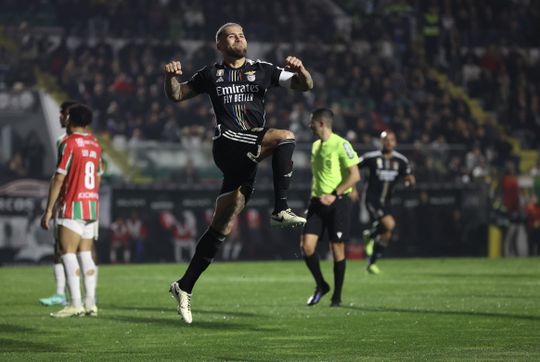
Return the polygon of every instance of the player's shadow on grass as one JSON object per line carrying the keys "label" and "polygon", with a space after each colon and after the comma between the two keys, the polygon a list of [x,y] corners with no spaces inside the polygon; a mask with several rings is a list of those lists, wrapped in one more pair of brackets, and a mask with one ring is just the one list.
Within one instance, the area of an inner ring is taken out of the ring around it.
{"label": "player's shadow on grass", "polygon": [[540,295],[520,295],[498,294],[460,294],[454,293],[451,295],[455,297],[470,298],[486,298],[491,299],[495,298],[495,299],[499,298],[506,299],[533,299],[537,300],[540,299]]}
{"label": "player's shadow on grass", "polygon": [[536,279],[540,277],[540,273],[521,273],[517,274],[511,273],[504,273],[500,272],[496,273],[476,273],[468,271],[467,272],[437,273],[426,273],[421,275],[424,277],[428,276],[441,278],[460,279],[488,278],[491,279],[497,278],[506,279],[521,279],[525,278]]}
{"label": "player's shadow on grass", "polygon": [[49,344],[29,341],[26,337],[24,340],[17,340],[2,338],[0,338],[0,350],[2,353],[11,352],[59,352],[63,351],[58,345],[54,344]]}
{"label": "player's shadow on grass", "polygon": [[484,317],[499,318],[540,321],[540,316],[536,316],[516,314],[486,312],[465,311],[447,310],[412,309],[385,307],[366,307],[345,305],[341,307],[368,312],[386,312],[409,313],[429,314],[454,315]]}
{"label": "player's shadow on grass", "polygon": [[[129,316],[114,316],[100,317],[100,319],[105,319],[122,322],[153,325],[157,324],[174,328],[187,327],[187,328],[202,329],[229,330],[233,331],[235,330],[242,331],[261,332],[265,333],[270,332],[277,332],[281,330],[277,328],[257,327],[252,325],[243,323],[236,323],[226,319],[220,319],[215,321],[201,320],[195,320],[192,325],[188,325],[181,321],[179,316],[174,315],[165,317],[159,316],[151,317]],[[199,312],[195,313],[195,317]]]}
{"label": "player's shadow on grass", "polygon": [[[100,308],[103,308],[105,310],[113,310],[142,311],[148,311],[161,313],[162,312],[169,312],[175,308],[173,306],[166,308],[155,307],[149,306],[140,306],[118,305],[100,305]],[[209,309],[207,310],[202,309],[197,309],[196,313],[209,314],[216,314],[228,316],[245,317],[255,317],[260,318],[265,316],[257,313],[234,311],[226,311]]]}
{"label": "player's shadow on grass", "polygon": [[35,329],[27,327],[17,325],[9,324],[0,324],[0,334],[24,333],[27,333],[35,331]]}

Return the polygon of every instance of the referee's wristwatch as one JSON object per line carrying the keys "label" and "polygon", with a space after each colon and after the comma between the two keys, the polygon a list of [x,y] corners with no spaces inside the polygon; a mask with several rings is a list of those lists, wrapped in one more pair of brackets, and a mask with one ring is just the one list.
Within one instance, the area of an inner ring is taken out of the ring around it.
{"label": "referee's wristwatch", "polygon": [[338,199],[340,199],[344,196],[342,195],[338,195],[337,190],[338,189],[334,189],[332,193],[332,195],[333,195]]}

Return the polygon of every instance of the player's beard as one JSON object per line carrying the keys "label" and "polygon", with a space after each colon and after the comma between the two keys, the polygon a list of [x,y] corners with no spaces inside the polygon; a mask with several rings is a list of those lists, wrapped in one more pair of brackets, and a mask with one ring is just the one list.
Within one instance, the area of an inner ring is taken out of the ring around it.
{"label": "player's beard", "polygon": [[247,53],[247,47],[241,48],[239,49],[237,48],[230,47],[226,49],[226,55],[232,58],[236,59],[240,59],[245,57]]}

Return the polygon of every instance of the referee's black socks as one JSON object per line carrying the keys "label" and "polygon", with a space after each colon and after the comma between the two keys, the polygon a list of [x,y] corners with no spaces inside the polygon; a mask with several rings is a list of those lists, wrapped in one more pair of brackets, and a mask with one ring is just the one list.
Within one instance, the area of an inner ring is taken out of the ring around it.
{"label": "referee's black socks", "polygon": [[322,287],[325,284],[320,267],[319,257],[317,253],[315,252],[314,254],[310,256],[305,256],[304,254],[304,259],[307,266],[314,278],[318,287]]}
{"label": "referee's black socks", "polygon": [[334,290],[332,298],[332,302],[341,302],[342,287],[343,285],[346,266],[346,259],[339,261],[334,261],[333,272],[334,270]]}
{"label": "referee's black socks", "polygon": [[183,277],[177,281],[181,289],[190,294],[196,282],[200,276],[212,262],[220,247],[226,238],[227,237],[209,227],[199,240],[195,253]]}
{"label": "referee's black socks", "polygon": [[281,142],[274,151],[272,159],[273,180],[275,203],[274,213],[284,210],[288,208],[287,199],[287,191],[289,188],[293,168],[292,157],[295,146],[295,139],[286,139]]}

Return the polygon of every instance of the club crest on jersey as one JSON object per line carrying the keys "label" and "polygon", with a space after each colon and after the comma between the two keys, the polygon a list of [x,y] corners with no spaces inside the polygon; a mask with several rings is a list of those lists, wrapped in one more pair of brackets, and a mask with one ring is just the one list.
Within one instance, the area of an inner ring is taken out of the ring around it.
{"label": "club crest on jersey", "polygon": [[377,162],[377,168],[381,169],[382,167],[383,169],[383,162],[381,158],[377,158],[376,164]]}
{"label": "club crest on jersey", "polygon": [[393,169],[397,171],[399,169],[399,165],[397,161],[394,161],[393,164]]}
{"label": "club crest on jersey", "polygon": [[224,69],[218,69],[216,73],[216,77],[222,77],[224,74]]}
{"label": "club crest on jersey", "polygon": [[247,80],[250,82],[252,82],[256,80],[256,76],[255,73],[257,72],[253,71],[249,71],[244,73],[247,77]]}

